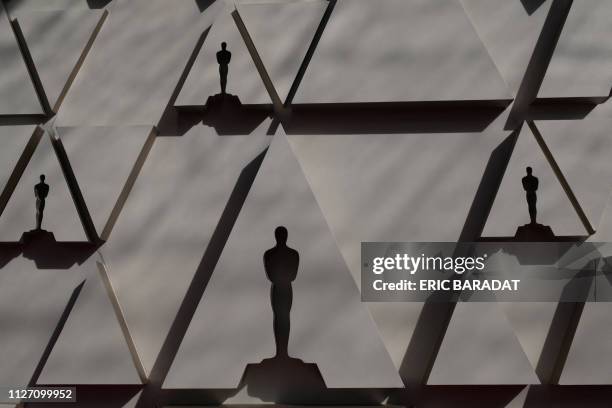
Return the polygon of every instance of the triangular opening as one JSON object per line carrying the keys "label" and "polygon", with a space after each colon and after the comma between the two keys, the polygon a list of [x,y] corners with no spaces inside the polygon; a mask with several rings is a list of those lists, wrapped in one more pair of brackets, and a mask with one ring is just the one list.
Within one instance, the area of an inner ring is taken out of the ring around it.
{"label": "triangular opening", "polygon": [[[65,176],[50,135],[45,133],[40,140],[33,154],[23,172],[0,218],[0,241],[16,242],[20,240],[23,233],[37,229],[37,213],[42,211],[42,219],[41,228],[53,234],[57,241],[87,241],[88,237],[82,225],[73,195]],[[35,186],[41,182],[41,176],[45,176],[44,183],[49,186],[48,194],[43,203],[37,200],[35,193]]]}
{"label": "triangular opening", "polygon": [[587,231],[536,138],[529,126],[523,126],[515,146],[486,223],[482,236],[487,238],[514,239],[522,226],[530,226],[531,220],[527,195],[522,182],[523,178],[527,176],[527,167],[532,168],[532,175],[538,179],[535,207],[537,224],[551,227],[553,234],[552,240],[562,237],[582,237],[588,235]]}
{"label": "triangular opening", "polygon": [[315,1],[271,2],[267,3],[248,3],[238,4],[237,9],[253,41],[281,100],[285,101],[296,78],[297,74],[328,5],[327,1],[317,0]]}

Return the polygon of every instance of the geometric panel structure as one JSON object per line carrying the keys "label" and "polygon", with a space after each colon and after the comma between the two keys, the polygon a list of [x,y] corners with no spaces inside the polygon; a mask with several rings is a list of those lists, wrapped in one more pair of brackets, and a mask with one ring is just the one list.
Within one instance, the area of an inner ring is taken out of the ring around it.
{"label": "geometric panel structure", "polygon": [[99,237],[103,239],[107,239],[120,210],[150,148],[154,141],[155,135],[151,126],[132,126],[128,127],[114,127],[58,128],[56,131],[68,157],[70,166],[77,180],[78,184]]}
{"label": "geometric panel structure", "polygon": [[[546,18],[549,12],[553,0],[544,0],[536,10],[526,7],[524,1],[490,0],[461,0],[463,5],[475,28],[512,93],[517,94]],[[527,2],[535,3],[535,1],[528,0]]]}
{"label": "geometric panel structure", "polygon": [[279,96],[282,101],[286,99],[301,64],[324,14],[329,2],[321,0],[311,1],[298,0],[284,3],[279,2],[238,4],[237,8],[265,66]]}
{"label": "geometric panel structure", "polygon": [[19,255],[0,269],[0,325],[2,332],[0,339],[0,384],[7,386],[26,387],[30,381],[48,346],[73,293],[82,280],[79,265],[66,270],[52,269],[37,269],[33,261]]}
{"label": "geometric panel structure", "polygon": [[49,187],[49,192],[46,199],[43,213],[42,228],[54,234],[57,241],[87,241],[87,237],[79,216],[70,188],[64,175],[54,148],[50,135],[46,132],[40,140],[5,208],[0,218],[0,241],[19,241],[23,233],[34,229],[36,225],[36,200],[34,188],[40,181],[40,176],[45,175],[45,182]]}
{"label": "geometric panel structure", "polygon": [[540,121],[535,123],[565,177],[591,224],[595,229],[600,222],[602,214],[608,198],[612,192],[612,168],[610,164],[612,149],[612,139],[611,135],[612,123],[612,119],[589,119],[573,121]]}
{"label": "geometric panel structure", "polygon": [[81,60],[88,52],[91,42],[101,23],[106,13],[98,10],[76,9],[68,11],[34,11],[21,14],[17,21],[26,43],[44,90],[48,102],[52,110],[56,112],[62,100],[79,68]]}
{"label": "geometric panel structure", "polygon": [[327,388],[390,388],[404,386],[381,340],[365,305],[360,302],[360,295],[326,222],[284,134],[275,135],[214,272],[164,384],[164,388],[233,388],[238,385],[247,364],[256,364],[275,355],[273,323],[273,315],[270,304],[270,282],[265,273],[273,274],[273,260],[264,267],[264,253],[279,244],[274,232],[278,226],[284,226],[288,232],[287,245],[298,252],[297,278],[292,283],[293,303],[290,307],[291,320],[287,351],[290,357],[317,365]]}
{"label": "geometric panel structure", "polygon": [[428,385],[485,384],[539,384],[533,368],[525,354],[510,325],[499,305],[495,303],[469,303],[459,302],[456,307],[428,381]]}
{"label": "geometric panel structure", "polygon": [[612,3],[606,0],[591,0],[573,2],[538,95],[539,98],[593,98],[600,100],[608,97],[612,89],[612,44],[608,40],[612,35]]}
{"label": "geometric panel structure", "polygon": [[[259,104],[270,104],[271,100],[249,51],[235,22],[232,14],[236,9],[228,4],[218,14],[207,35],[202,48],[194,63],[175,103],[179,107],[202,106],[206,105],[208,98],[221,92],[219,73],[219,66],[216,55],[221,48],[222,41],[227,44],[227,49],[232,55],[229,65],[227,84],[227,93],[237,96],[244,105]],[[222,0],[219,4],[224,5]]]}
{"label": "geometric panel structure", "polygon": [[533,302],[500,302],[499,306],[503,311],[513,330],[516,337],[519,341],[523,350],[534,370],[538,365],[539,360],[544,347],[555,312],[557,308],[557,303]]}
{"label": "geometric panel structure", "polygon": [[[39,139],[42,131],[34,126],[26,126],[4,126],[0,127],[0,216],[2,215],[4,208],[14,187],[15,177],[21,174],[25,165],[22,161],[22,157],[31,154]],[[11,186],[8,185],[10,180]]]}
{"label": "geometric panel structure", "polygon": [[[465,226],[477,190],[493,151],[511,133],[503,130],[501,123],[495,122],[482,132],[466,133],[432,133],[361,135],[288,135],[291,145],[357,285],[361,286],[361,242],[401,242],[458,241]],[[392,358],[399,367],[406,351],[421,307],[420,303],[368,303],[369,308]]]}
{"label": "geometric panel structure", "polygon": [[527,201],[521,180],[526,176],[526,168],[530,166],[533,170],[533,175],[539,179],[539,187],[537,191],[537,222],[551,227],[553,232],[557,236],[586,236],[588,233],[543,151],[529,127],[524,125],[519,135],[486,223],[482,237],[514,237],[518,227],[530,223]]}
{"label": "geometric panel structure", "polygon": [[601,384],[612,384],[612,372],[610,368],[612,363],[612,316],[610,312],[610,303],[586,303],[582,312],[565,364],[559,383],[567,385]]}
{"label": "geometric panel structure", "polygon": [[141,380],[133,363],[132,357],[110,299],[111,294],[101,272],[99,272],[96,261],[91,261],[85,274],[86,280],[58,339],[38,380],[38,384],[140,384]]}
{"label": "geometric panel structure", "polygon": [[173,93],[202,34],[211,23],[215,13],[216,4],[201,12],[195,1],[138,0],[122,0],[115,3],[95,42],[90,54],[86,59],[59,111],[56,124],[60,126],[100,126],[155,125],[159,122],[166,107],[171,101]]}
{"label": "geometric panel structure", "polygon": [[177,315],[190,284],[200,269],[205,254],[213,236],[243,169],[265,150],[270,140],[263,129],[257,129],[251,136],[221,137],[211,128],[198,124],[181,137],[157,137],[115,225],[110,239],[101,249],[105,266],[145,373],[149,375],[170,328]]}
{"label": "geometric panel structure", "polygon": [[459,0],[382,0],[373,2],[369,0],[339,0],[332,14],[295,98],[295,104],[319,103],[395,102],[501,100],[510,99],[510,94],[503,80],[465,13]]}
{"label": "geometric panel structure", "polygon": [[0,1],[0,72],[2,72],[0,79],[0,116],[7,115],[25,115],[42,114],[44,113],[24,59],[22,55],[5,9],[3,3]]}
{"label": "geometric panel structure", "polygon": [[[357,406],[392,403],[404,406],[607,407],[612,393],[610,303],[517,302],[432,305],[419,302],[359,303],[361,241],[401,241],[512,240],[517,227],[530,221],[522,180],[529,165],[539,179],[538,220],[575,247],[554,265],[570,268],[584,261],[592,242],[612,242],[612,101],[601,102],[611,93],[610,5],[601,0],[199,0],[0,0],[0,357],[0,385],[77,384],[78,407],[200,406],[272,403]],[[298,369],[281,373],[297,379],[295,395],[263,364],[274,354],[273,315],[263,253],[274,245],[274,227],[289,226],[288,245],[299,251],[300,263],[294,286],[289,354],[323,375],[312,393]],[[35,225],[34,187],[43,173],[50,188],[42,225],[60,241],[102,238],[94,243],[44,241],[50,250],[41,255],[35,241],[14,242]],[[541,93],[537,102],[517,112],[515,123],[507,123],[500,107],[522,91]],[[224,41],[231,53],[227,99],[219,97],[219,65],[215,56]],[[612,293],[608,258],[589,288],[597,298]],[[260,378],[278,393],[269,399],[255,392]],[[271,110],[272,100],[296,104],[293,110]],[[565,280],[552,278],[549,286],[560,289]],[[55,124],[48,119],[53,110],[60,114]]]}

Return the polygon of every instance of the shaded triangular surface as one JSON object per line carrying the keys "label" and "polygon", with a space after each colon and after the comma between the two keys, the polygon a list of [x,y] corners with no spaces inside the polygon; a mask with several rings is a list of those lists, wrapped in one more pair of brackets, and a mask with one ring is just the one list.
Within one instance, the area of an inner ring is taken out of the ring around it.
{"label": "shaded triangular surface", "polygon": [[544,121],[535,123],[555,159],[592,226],[596,229],[600,223],[607,200],[612,190],[612,167],[610,163],[612,151],[612,140],[610,133],[612,126],[612,120],[598,119],[587,119],[578,121]]}
{"label": "shaded triangular surface", "polygon": [[536,371],[545,342],[549,333],[550,326],[554,316],[557,307],[557,303],[534,302],[502,302],[498,304],[505,314],[509,323],[513,327],[514,334],[520,343],[524,352],[532,366]]}
{"label": "shaded triangular surface", "polygon": [[36,228],[36,199],[34,191],[35,185],[39,183],[41,174],[45,176],[45,182],[50,188],[45,204],[42,228],[54,234],[57,241],[86,241],[87,237],[81,223],[79,215],[69,187],[65,178],[50,138],[49,134],[44,134],[39,142],[8,203],[0,218],[0,241],[19,241],[23,232]]}
{"label": "shaded triangular surface", "polygon": [[428,380],[428,384],[447,385],[470,384],[537,384],[539,381],[528,359],[525,355],[506,318],[496,303],[465,303],[461,302],[457,305]]}
{"label": "shaded triangular surface", "polygon": [[[113,222],[126,198],[130,188],[133,184],[147,152],[153,142],[154,134],[151,126],[132,126],[125,127],[58,128],[57,132],[68,157],[71,166],[98,234],[102,239],[107,239]],[[138,160],[141,153],[145,156]]]}
{"label": "shaded triangular surface", "polygon": [[[64,312],[70,305],[71,296],[82,280],[79,266],[66,269],[38,269],[33,261],[22,256],[18,256],[0,268],[0,321],[3,329],[0,338],[0,383],[20,387],[26,387],[32,378],[41,359],[44,355]],[[73,355],[71,360],[81,358]]]}
{"label": "shaded triangular surface", "polygon": [[612,193],[608,198],[601,217],[599,224],[593,226],[596,231],[596,233],[590,237],[589,236],[589,241],[594,242],[612,242]]}
{"label": "shaded triangular surface", "polygon": [[60,100],[78,70],[79,60],[88,50],[89,43],[105,12],[97,10],[77,9],[68,11],[33,11],[21,14],[17,21],[22,32],[37,73],[41,81],[47,99],[51,108],[56,111],[59,106]]}
{"label": "shaded triangular surface", "polygon": [[[433,133],[362,135],[288,135],[292,147],[357,285],[361,285],[361,242],[403,242],[456,241],[460,237],[487,165],[494,150],[510,134],[499,127],[492,126],[487,131],[472,133]],[[418,303],[385,303],[367,303],[388,350],[398,368],[402,363],[422,306]]]}
{"label": "shaded triangular surface", "polygon": [[38,98],[36,91],[32,82],[25,62],[21,52],[3,3],[0,3],[0,72],[2,72],[2,78],[0,81],[0,115],[15,115],[42,114],[44,113]]}
{"label": "shaded triangular surface", "polygon": [[511,97],[507,87],[459,2],[444,0],[380,0],[375,2],[368,0],[339,0],[333,11],[295,97],[294,103],[336,103],[442,101],[506,100]]}
{"label": "shaded triangular surface", "polygon": [[210,96],[221,93],[219,67],[216,56],[217,52],[221,49],[221,42],[227,42],[227,50],[232,53],[228,74],[227,93],[236,95],[243,104],[270,104],[271,100],[258,72],[253,60],[235,23],[232,13],[236,9],[227,5],[217,16],[206,38],[203,46],[186,80],[174,106],[204,106]]}
{"label": "shaded triangular surface", "polygon": [[586,303],[583,310],[559,381],[561,385],[580,384],[609,384],[612,380],[611,360],[612,352],[612,316],[610,312],[610,303]]}
{"label": "shaded triangular surface", "polygon": [[140,384],[141,380],[135,367],[115,310],[109,298],[110,294],[97,267],[97,262],[90,262],[84,285],[42,372],[38,382],[42,384]]}
{"label": "shaded triangular surface", "polygon": [[199,124],[181,137],[157,137],[112,232],[111,238],[101,249],[106,267],[143,365],[148,374],[153,366],[184,299],[186,292],[196,273],[207,273],[207,264],[201,265],[209,245],[214,247],[220,243],[211,240],[219,223],[226,229],[228,215],[222,217],[227,206],[233,210],[234,201],[228,203],[234,189],[243,190],[241,174],[266,148],[270,138],[260,129],[250,136],[221,137],[212,129]]}
{"label": "shaded triangular surface", "polygon": [[24,155],[31,154],[32,147],[34,147],[36,142],[36,138],[34,134],[36,126],[7,126],[5,127],[0,127],[0,216],[15,186],[8,185],[9,181],[13,184],[16,179],[22,172],[26,163]]}
{"label": "shaded triangular surface", "polygon": [[609,97],[612,86],[612,45],[607,41],[598,41],[599,38],[609,38],[612,34],[612,4],[605,0],[593,0],[586,2],[572,2],[561,32],[555,44],[554,53],[546,69],[546,74],[539,89],[538,98],[585,98],[592,100],[600,101]]}
{"label": "shaded triangular surface", "polygon": [[[331,388],[398,387],[403,385],[365,306],[360,301],[360,295],[326,222],[284,134],[278,134],[274,138],[212,277],[207,291],[197,310],[164,385],[168,388],[233,388],[238,384],[247,364],[260,362],[273,356],[275,351],[270,300],[270,287],[263,261],[263,254],[275,245],[275,229],[282,225],[288,229],[288,246],[298,251],[300,262],[293,288],[293,304],[291,312],[290,356],[317,365],[327,386]],[[221,310],[224,318],[218,318]]]}
{"label": "shaded triangular surface", "polygon": [[220,5],[216,1],[202,12],[195,1],[135,0],[123,0],[115,2],[95,42],[59,110],[56,122],[58,126],[99,126],[156,125],[175,96],[183,74],[203,34],[210,25]]}
{"label": "shaded triangular surface", "polygon": [[522,185],[522,178],[526,176],[526,167],[532,167],[534,176],[539,179],[539,187],[537,191],[537,222],[551,227],[556,236],[583,236],[588,234],[577,213],[529,127],[524,126],[521,131],[501,183],[483,233],[483,237],[514,237],[518,227],[530,223],[526,194]]}
{"label": "shaded triangular surface", "polygon": [[242,18],[267,71],[281,100],[285,101],[319,25],[329,3],[323,0],[307,1],[301,1],[238,4],[237,9]]}
{"label": "shaded triangular surface", "polygon": [[537,1],[540,5],[537,9],[525,6],[526,3],[536,3],[536,1],[476,0],[461,0],[467,13],[475,28],[512,93],[517,94],[541,31],[553,1],[549,0]]}

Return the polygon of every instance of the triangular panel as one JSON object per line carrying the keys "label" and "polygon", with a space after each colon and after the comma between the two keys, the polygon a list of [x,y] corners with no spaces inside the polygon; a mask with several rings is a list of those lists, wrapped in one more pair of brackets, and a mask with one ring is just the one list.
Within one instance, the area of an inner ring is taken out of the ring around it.
{"label": "triangular panel", "polygon": [[26,65],[3,4],[0,4],[0,72],[2,72],[2,80],[0,80],[0,115],[21,115],[42,114],[44,113],[38,98],[36,91],[32,82]]}
{"label": "triangular panel", "polygon": [[244,169],[264,151],[269,139],[260,128],[251,136],[221,137],[211,128],[198,125],[181,137],[161,137],[156,140],[115,225],[111,238],[101,250],[109,275],[144,367],[148,374],[153,366],[170,328],[184,299],[188,287],[200,269],[208,246],[218,244],[210,242],[219,222],[227,222],[222,216]]}
{"label": "triangular panel", "polygon": [[77,209],[49,135],[43,135],[4,211],[0,217],[0,241],[19,241],[23,233],[36,228],[36,199],[34,189],[35,185],[39,183],[41,174],[45,176],[45,182],[50,188],[43,214],[42,228],[52,233],[58,241],[86,241],[87,237],[81,223]]}
{"label": "triangular panel", "polygon": [[612,166],[610,166],[610,159],[612,151],[612,138],[609,133],[612,128],[612,120],[585,119],[578,121],[541,121],[536,124],[550,150],[591,224],[595,228],[599,225],[603,211],[609,196],[612,191]]}
{"label": "triangular panel", "polygon": [[103,11],[77,9],[69,11],[34,11],[22,14],[17,20],[25,40],[48,101],[51,108],[56,111],[59,106],[60,99],[76,72],[79,60],[87,51],[88,44],[103,16]]}
{"label": "triangular panel", "polygon": [[[139,155],[144,154],[143,161],[154,137],[153,131],[150,126],[134,126],[126,127],[57,128],[57,130],[82,194],[99,236],[104,239],[108,238],[113,221],[118,216],[118,212],[127,197],[127,192],[135,180],[136,174],[142,163],[139,162]],[[122,196],[122,192],[126,192],[126,197]]]}
{"label": "triangular panel", "polygon": [[307,1],[296,1],[244,4],[238,5],[238,12],[243,20],[281,100],[285,101],[298,71],[329,3],[323,0]]}
{"label": "triangular panel", "polygon": [[528,126],[524,126],[520,133],[490,213],[483,233],[484,237],[514,237],[518,227],[529,223],[530,219],[526,197],[522,184],[522,178],[526,176],[526,167],[532,167],[534,176],[539,179],[539,187],[537,193],[537,222],[551,227],[556,236],[580,236],[588,234],[578,215],[532,132]]}
{"label": "triangular panel", "polygon": [[[273,141],[215,270],[206,293],[198,308],[164,385],[168,388],[232,388],[238,385],[246,365],[272,357],[275,351],[270,298],[270,286],[263,263],[263,253],[275,245],[274,230],[281,225],[288,229],[288,245],[298,251],[300,260],[296,279],[293,284],[293,305],[291,309],[291,330],[289,344],[289,356],[317,365],[328,388],[398,387],[402,384],[365,305],[360,303],[359,293],[325,220],[284,134],[277,134]],[[219,319],[219,311],[223,311],[223,317]]]}
{"label": "triangular panel", "polygon": [[219,72],[219,65],[216,58],[216,54],[221,48],[221,42],[227,42],[227,48],[232,54],[229,69],[227,87],[227,92],[237,96],[243,104],[270,104],[271,100],[248,50],[232,16],[233,8],[226,6],[224,10],[217,16],[206,38],[203,46],[176,101],[174,106],[204,106],[208,98],[221,92]]}

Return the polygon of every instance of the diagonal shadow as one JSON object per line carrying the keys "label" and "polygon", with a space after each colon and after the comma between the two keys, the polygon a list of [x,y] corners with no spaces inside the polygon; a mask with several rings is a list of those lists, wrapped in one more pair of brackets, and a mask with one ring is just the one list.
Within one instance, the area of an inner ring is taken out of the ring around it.
{"label": "diagonal shadow", "polygon": [[[566,285],[556,309],[535,370],[542,384],[558,384],[575,336],[595,274],[598,260],[596,259],[590,262]],[[570,295],[585,300],[580,302],[562,302],[563,298]],[[584,278],[589,278],[585,283]]]}
{"label": "diagonal shadow", "polygon": [[515,129],[525,118],[529,114],[530,106],[537,98],[538,93],[553,55],[560,36],[568,16],[573,0],[552,0],[552,4],[533,52],[515,99],[514,104],[504,127],[508,130]]}
{"label": "diagonal shadow", "polygon": [[197,269],[193,279],[186,293],[151,371],[149,382],[137,404],[137,408],[149,408],[153,402],[158,400],[162,385],[168,373],[206,288],[248,194],[267,151],[267,148],[243,169],[236,183],[225,208]]}
{"label": "diagonal shadow", "polygon": [[[406,385],[411,386],[426,383],[436,359],[453,314],[456,304],[451,296],[445,304],[437,297],[424,303],[412,336],[399,368],[400,376]],[[519,131],[517,130],[505,139],[491,154],[462,231],[459,241],[469,242],[474,241],[480,236],[484,227],[517,139]]]}
{"label": "diagonal shadow", "polygon": [[57,324],[48,342],[28,384],[28,386],[32,387],[36,385],[44,367],[45,366],[54,347],[74,306],[85,283],[83,280],[73,291],[62,314],[59,319]]}
{"label": "diagonal shadow", "polygon": [[[192,127],[197,124],[198,120],[194,120],[189,116],[181,116],[174,105],[201,50],[205,40],[210,30],[210,26],[205,29],[197,41],[193,50],[183,70],[175,88],[157,125],[158,133],[159,136],[183,136]],[[206,10],[199,9],[203,12]]]}

